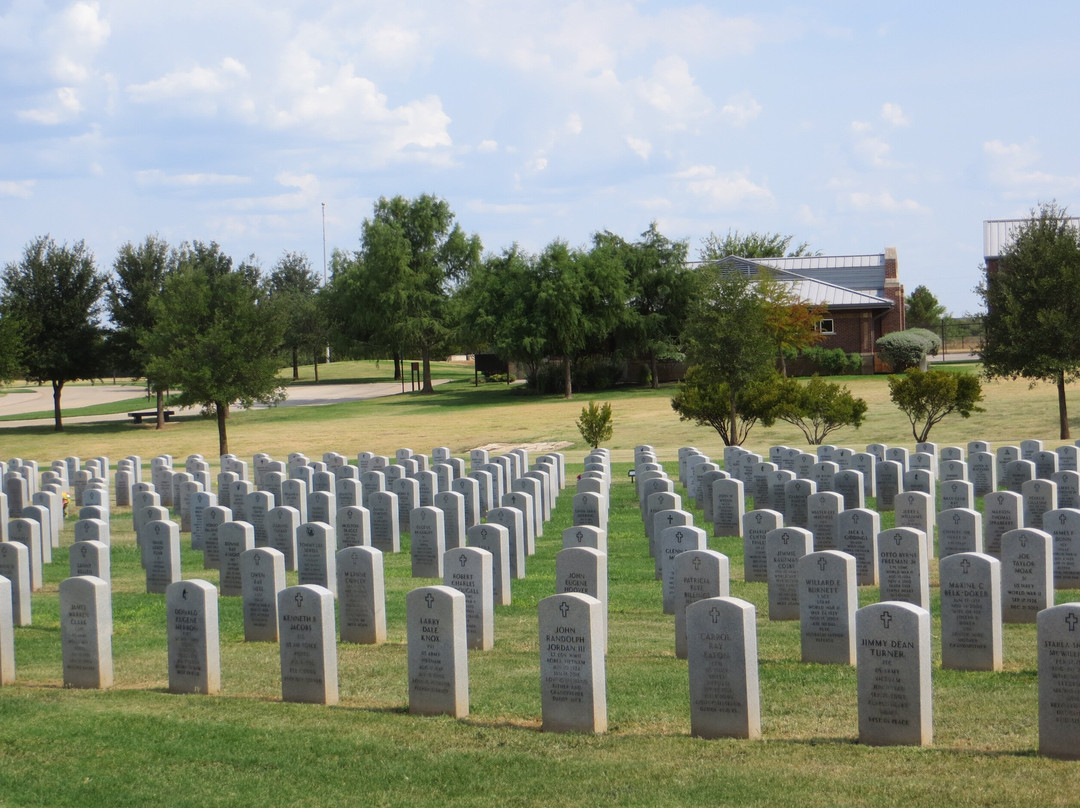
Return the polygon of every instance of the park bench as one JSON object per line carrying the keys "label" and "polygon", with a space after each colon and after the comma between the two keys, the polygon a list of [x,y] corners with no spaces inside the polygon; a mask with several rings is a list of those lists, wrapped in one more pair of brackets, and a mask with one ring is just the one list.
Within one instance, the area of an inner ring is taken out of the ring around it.
{"label": "park bench", "polygon": [[[152,411],[136,412],[130,412],[126,414],[132,418],[134,424],[141,424],[144,418],[151,419],[156,419],[157,415],[157,410]],[[165,410],[163,414],[165,421],[169,421],[175,413],[173,410]]]}

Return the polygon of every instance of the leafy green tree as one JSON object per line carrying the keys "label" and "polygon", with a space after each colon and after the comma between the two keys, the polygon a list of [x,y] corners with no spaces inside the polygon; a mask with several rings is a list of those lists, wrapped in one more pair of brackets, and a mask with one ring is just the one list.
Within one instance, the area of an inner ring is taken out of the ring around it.
{"label": "leafy green tree", "polygon": [[712,232],[703,239],[699,257],[704,261],[714,261],[731,256],[735,256],[752,259],[763,258],[796,257],[811,254],[808,243],[802,242],[793,249],[789,249],[794,236],[775,233],[759,233],[755,231],[743,235],[737,230],[729,230],[723,238]]}
{"label": "leafy green tree", "polygon": [[742,444],[754,424],[766,414],[760,406],[762,399],[758,385],[775,378],[773,341],[765,326],[764,307],[761,297],[756,294],[753,281],[736,272],[726,272],[718,266],[710,265],[701,269],[701,290],[697,299],[688,311],[683,336],[687,356],[692,365],[671,404],[681,418],[714,426],[727,445]]}
{"label": "leafy green tree", "polygon": [[799,428],[810,445],[820,445],[829,434],[845,426],[860,427],[864,421],[868,406],[865,400],[853,396],[846,386],[814,376],[804,383],[794,379],[783,379],[769,386],[767,396],[772,401],[768,409],[770,421],[774,418],[791,424]]}
{"label": "leafy green tree", "polygon": [[302,349],[312,354],[317,376],[318,355],[325,346],[324,310],[318,303],[319,281],[306,254],[298,252],[286,252],[277,262],[271,270],[269,281],[271,296],[281,308],[286,319],[283,345],[290,355],[294,382],[299,379],[299,356]]}
{"label": "leafy green tree", "polygon": [[357,287],[368,311],[366,324],[379,342],[401,351],[419,350],[423,364],[423,393],[433,393],[430,365],[432,351],[447,345],[453,333],[451,297],[454,290],[480,260],[481,242],[477,236],[468,236],[454,220],[454,215],[445,201],[429,195],[423,195],[411,200],[399,196],[392,199],[381,198],[375,203],[373,217],[364,221]]}
{"label": "leafy green tree", "polygon": [[617,327],[616,339],[620,348],[628,355],[648,361],[652,388],[659,388],[658,362],[685,358],[679,341],[684,312],[693,298],[697,276],[686,264],[688,245],[683,241],[672,241],[659,232],[656,222],[652,222],[648,230],[641,234],[640,240],[631,243],[607,231],[595,235],[594,243],[598,248],[610,250],[624,267],[628,297],[623,317]]}
{"label": "leafy green tree", "polygon": [[611,439],[613,431],[612,408],[610,402],[606,402],[601,405],[594,401],[590,401],[587,407],[582,408],[581,415],[576,424],[581,435],[588,445],[595,449],[603,442]]}
{"label": "leafy green tree", "polygon": [[8,263],[2,272],[3,290],[0,306],[4,319],[11,318],[13,330],[18,323],[23,351],[19,362],[30,380],[40,383],[52,382],[55,431],[63,431],[61,399],[65,382],[101,376],[104,341],[104,332],[99,320],[102,313],[101,302],[106,283],[104,276],[97,271],[93,256],[82,241],[69,245],[58,245],[50,236],[41,236],[27,244],[21,261]]}
{"label": "leafy green tree", "polygon": [[789,351],[796,353],[812,346],[825,337],[817,327],[822,318],[827,316],[828,310],[824,305],[812,304],[800,299],[790,284],[779,280],[771,272],[764,272],[758,275],[755,285],[755,291],[762,301],[764,325],[775,347],[779,370],[782,376],[787,376],[786,357]]}
{"label": "leafy green tree", "polygon": [[198,405],[216,414],[220,454],[228,453],[227,422],[229,407],[235,402],[246,408],[256,403],[273,403],[284,398],[278,379],[278,352],[284,332],[284,317],[260,282],[258,269],[249,263],[235,267],[216,243],[195,242],[178,249],[174,265],[166,277],[162,294],[154,303],[155,328],[143,340],[150,357],[146,374],[153,384],[165,380],[180,386],[177,402],[183,406]]}
{"label": "leafy green tree", "polygon": [[[107,291],[108,308],[115,328],[110,336],[123,368],[135,378],[144,378],[149,357],[144,346],[144,338],[153,330],[155,323],[153,302],[161,295],[170,259],[170,251],[166,241],[155,235],[149,235],[139,246],[128,242],[121,246],[113,263],[113,276],[108,280]],[[156,390],[157,429],[164,427],[164,386],[158,383]]]}
{"label": "leafy green tree", "polygon": [[919,285],[907,297],[905,303],[905,320],[907,328],[922,328],[930,330],[940,329],[942,319],[947,315],[947,310],[925,285]]}
{"label": "leafy green tree", "polygon": [[987,274],[977,290],[983,298],[987,308],[983,341],[980,351],[987,378],[1025,378],[1031,382],[1046,381],[1057,385],[1060,438],[1071,438],[1066,397],[1066,385],[1080,374],[1080,292],[1080,234],[1064,209],[1048,202],[1032,212],[1029,221],[1016,231],[1014,242],[1000,255],[998,271]]}
{"label": "leafy green tree", "polygon": [[925,442],[934,426],[954,411],[966,419],[974,412],[983,412],[978,404],[982,399],[981,385],[978,376],[966,373],[957,373],[936,369],[927,371],[911,368],[902,376],[889,376],[890,397],[899,409],[907,416],[912,427],[912,434],[916,442]]}

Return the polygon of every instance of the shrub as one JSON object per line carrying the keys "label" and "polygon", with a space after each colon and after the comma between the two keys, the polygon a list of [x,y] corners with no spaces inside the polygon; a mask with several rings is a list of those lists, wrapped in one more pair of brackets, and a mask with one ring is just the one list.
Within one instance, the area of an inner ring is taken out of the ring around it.
{"label": "shrub", "polygon": [[815,346],[802,350],[801,357],[813,364],[815,372],[821,375],[852,375],[860,373],[862,366],[862,360],[860,355],[856,353],[846,353],[841,348],[827,349]]}
{"label": "shrub", "polygon": [[879,354],[898,372],[914,367],[921,367],[927,354],[936,354],[941,346],[940,339],[932,332],[922,329],[910,329],[905,331],[888,334],[877,340],[876,345]]}
{"label": "shrub", "polygon": [[599,405],[594,401],[590,401],[587,407],[582,408],[581,415],[576,424],[584,440],[594,449],[602,442],[610,439],[613,435],[612,408],[610,402]]}

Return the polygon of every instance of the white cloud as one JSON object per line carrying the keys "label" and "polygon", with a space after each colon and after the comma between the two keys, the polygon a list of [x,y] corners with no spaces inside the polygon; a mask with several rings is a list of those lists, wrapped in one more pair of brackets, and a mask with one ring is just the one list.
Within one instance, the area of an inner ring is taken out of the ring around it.
{"label": "white cloud", "polygon": [[899,105],[891,102],[887,102],[883,104],[881,111],[881,118],[893,126],[907,126],[910,122]]}
{"label": "white cloud", "polygon": [[99,48],[105,44],[111,34],[111,27],[108,21],[100,17],[100,7],[98,3],[77,2],[68,8],[62,16],[62,31],[71,40],[85,47],[94,48]]}
{"label": "white cloud", "polygon": [[652,144],[647,140],[630,136],[626,136],[626,142],[632,151],[644,160],[648,160],[652,151]]}
{"label": "white cloud", "polygon": [[861,211],[876,211],[888,213],[928,213],[929,209],[911,199],[897,200],[887,190],[878,193],[856,192],[849,193],[844,200],[851,208]]}
{"label": "white cloud", "polygon": [[568,134],[575,135],[581,134],[583,130],[583,123],[580,115],[576,113],[572,113],[567,119],[564,125],[564,129]]}
{"label": "white cloud", "polygon": [[184,188],[234,186],[250,182],[250,178],[238,175],[225,174],[203,173],[170,174],[158,169],[137,171],[136,176],[136,182],[141,186],[151,186]]}
{"label": "white cloud", "polygon": [[773,194],[765,187],[749,180],[747,171],[722,173],[714,166],[699,165],[690,168],[675,175],[687,192],[703,198],[719,207],[729,208],[741,205],[766,205],[773,203]]}
{"label": "white cloud", "polygon": [[999,140],[994,140],[983,143],[983,151],[986,158],[988,176],[992,184],[1005,188],[1007,196],[1024,197],[1043,196],[1074,191],[1080,187],[1080,177],[1052,174],[1035,168],[1042,156],[1033,141],[1023,144],[1007,144]]}
{"label": "white cloud", "polygon": [[244,65],[234,58],[227,57],[216,67],[210,68],[199,66],[186,70],[169,73],[157,79],[140,84],[129,85],[126,89],[129,96],[134,102],[158,102],[188,96],[207,96],[220,94],[248,78],[248,72]]}
{"label": "white cloud", "polygon": [[35,109],[21,110],[17,112],[17,117],[23,121],[45,125],[55,125],[72,121],[78,117],[83,108],[77,90],[72,87],[59,87],[54,90],[51,101],[46,106]]}
{"label": "white cloud", "polygon": [[689,64],[681,56],[673,55],[661,59],[654,63],[652,77],[635,80],[630,84],[637,96],[666,117],[666,127],[672,129],[685,129],[693,122],[712,112],[714,106],[690,73]]}
{"label": "white cloud", "polygon": [[757,118],[762,110],[761,106],[747,91],[730,98],[720,111],[721,117],[730,124],[737,127],[744,126],[751,121]]}
{"label": "white cloud", "polygon": [[486,139],[481,141],[477,147],[477,153],[493,153],[498,151],[499,146],[497,141],[490,139]]}
{"label": "white cloud", "polygon": [[29,199],[32,195],[35,181],[31,180],[24,180],[22,181],[0,181],[0,196],[6,196],[24,199]]}
{"label": "white cloud", "polygon": [[881,137],[873,133],[873,128],[871,124],[861,121],[853,121],[850,126],[854,138],[853,149],[854,153],[864,164],[877,168],[888,168],[894,165],[890,157],[891,147],[889,143]]}
{"label": "white cloud", "polygon": [[799,206],[796,217],[799,222],[806,225],[815,226],[825,223],[824,217],[817,215],[809,205],[804,203]]}

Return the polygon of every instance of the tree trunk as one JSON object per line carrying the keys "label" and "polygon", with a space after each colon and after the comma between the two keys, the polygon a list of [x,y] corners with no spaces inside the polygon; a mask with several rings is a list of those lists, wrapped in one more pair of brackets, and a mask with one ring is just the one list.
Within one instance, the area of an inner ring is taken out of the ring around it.
{"label": "tree trunk", "polygon": [[421,392],[427,394],[434,393],[434,389],[432,384],[430,362],[430,346],[424,345],[422,349],[422,372],[423,382]]}
{"label": "tree trunk", "polygon": [[651,382],[651,389],[659,389],[658,372],[658,362],[654,353],[650,358]]}
{"label": "tree trunk", "polygon": [[319,358],[319,353],[317,349],[313,353],[314,380],[317,384],[319,380],[318,370]]}
{"label": "tree trunk", "polygon": [[158,389],[156,392],[156,429],[160,430],[164,428],[164,395],[162,390]]}
{"label": "tree trunk", "polygon": [[565,356],[563,360],[564,370],[564,399],[572,399],[572,384],[571,361],[569,356]]}
{"label": "tree trunk", "polygon": [[293,377],[293,381],[299,381],[298,360],[298,347],[294,345],[292,348],[292,359]]}
{"label": "tree trunk", "polygon": [[1060,439],[1070,439],[1071,435],[1068,416],[1065,386],[1065,376],[1064,371],[1059,371],[1057,381],[1058,400],[1060,427]]}
{"label": "tree trunk", "polygon": [[64,384],[64,380],[52,380],[54,411],[54,431],[64,431],[62,420],[61,403],[61,399],[62,389]]}
{"label": "tree trunk", "polygon": [[729,408],[730,428],[728,445],[737,445],[738,441],[737,424],[738,416],[736,406],[736,396],[733,391],[729,396]]}
{"label": "tree trunk", "polygon": [[401,355],[399,352],[395,351],[393,355],[394,369],[394,380],[399,381],[403,379],[403,360]]}
{"label": "tree trunk", "polygon": [[782,347],[781,346],[778,352],[779,358],[780,375],[786,379],[787,375],[786,358]]}
{"label": "tree trunk", "polygon": [[228,444],[226,421],[228,414],[228,404],[220,401],[215,401],[215,407],[217,419],[219,442],[219,457],[229,453]]}

